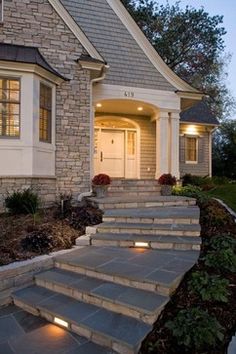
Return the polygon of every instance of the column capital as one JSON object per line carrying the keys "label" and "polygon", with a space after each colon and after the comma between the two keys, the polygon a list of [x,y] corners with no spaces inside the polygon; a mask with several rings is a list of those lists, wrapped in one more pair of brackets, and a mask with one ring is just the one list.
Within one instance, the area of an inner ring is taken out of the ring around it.
{"label": "column capital", "polygon": [[180,112],[171,112],[171,119],[180,119]]}
{"label": "column capital", "polygon": [[169,119],[169,112],[168,111],[160,110],[157,116],[157,120],[162,119]]}

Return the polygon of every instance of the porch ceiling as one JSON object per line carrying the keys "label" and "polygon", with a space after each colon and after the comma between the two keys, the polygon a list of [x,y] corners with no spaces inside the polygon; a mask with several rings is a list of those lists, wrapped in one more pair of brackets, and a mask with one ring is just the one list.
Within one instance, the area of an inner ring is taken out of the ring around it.
{"label": "porch ceiling", "polygon": [[145,116],[152,117],[152,116],[157,114],[158,110],[157,107],[151,105],[140,101],[132,100],[103,100],[105,101],[97,102],[95,105],[96,113],[124,114],[135,115]]}

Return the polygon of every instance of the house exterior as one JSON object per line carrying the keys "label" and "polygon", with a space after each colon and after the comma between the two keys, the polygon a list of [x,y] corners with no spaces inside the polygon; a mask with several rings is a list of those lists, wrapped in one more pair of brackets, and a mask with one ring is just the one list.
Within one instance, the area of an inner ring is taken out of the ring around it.
{"label": "house exterior", "polygon": [[202,175],[211,175],[211,135],[217,124],[213,116],[204,121],[200,107],[203,94],[186,83],[171,71],[145,37],[119,0],[10,0],[1,0],[0,47],[0,183],[1,206],[7,191],[31,187],[37,190],[44,203],[48,204],[54,201],[59,194],[70,193],[76,198],[79,194],[90,191],[91,178],[96,174],[101,172],[109,174],[112,178],[157,179],[162,173],[171,173],[178,178],[187,172]]}

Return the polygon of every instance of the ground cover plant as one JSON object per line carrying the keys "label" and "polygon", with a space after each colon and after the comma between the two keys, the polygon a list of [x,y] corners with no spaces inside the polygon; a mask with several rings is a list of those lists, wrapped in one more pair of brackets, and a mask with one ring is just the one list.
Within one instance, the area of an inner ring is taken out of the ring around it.
{"label": "ground cover plant", "polygon": [[140,354],[147,354],[151,353],[164,354],[226,354],[228,345],[236,330],[236,270],[235,266],[236,250],[236,225],[234,219],[224,207],[215,200],[208,198],[202,198],[202,190],[187,186],[187,192],[194,194],[198,201],[201,211],[201,215],[200,219],[201,227],[202,246],[198,263],[187,273],[158,320],[154,326],[153,330],[144,341],[140,350]]}
{"label": "ground cover plant", "polygon": [[30,190],[20,192],[16,192],[6,197],[6,205],[8,208],[8,212],[0,214],[0,265],[5,265],[15,261],[25,260],[39,255],[63,249],[71,248],[75,243],[76,238],[84,234],[86,226],[93,225],[100,223],[102,219],[102,212],[98,209],[86,202],[72,205],[71,196],[61,196],[56,204],[49,208],[39,208],[40,202],[37,194]]}

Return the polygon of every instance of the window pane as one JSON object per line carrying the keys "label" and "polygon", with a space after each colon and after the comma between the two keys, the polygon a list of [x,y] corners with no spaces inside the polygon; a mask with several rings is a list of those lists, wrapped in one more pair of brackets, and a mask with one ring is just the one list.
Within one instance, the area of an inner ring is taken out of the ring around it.
{"label": "window pane", "polygon": [[20,133],[20,81],[16,79],[0,78],[0,136],[9,137],[18,137]]}
{"label": "window pane", "polygon": [[51,131],[52,101],[52,89],[44,84],[42,82],[40,85],[40,111],[39,132],[39,137],[40,141],[51,143]]}
{"label": "window pane", "polygon": [[197,138],[193,138],[187,137],[186,140],[186,161],[197,162]]}

